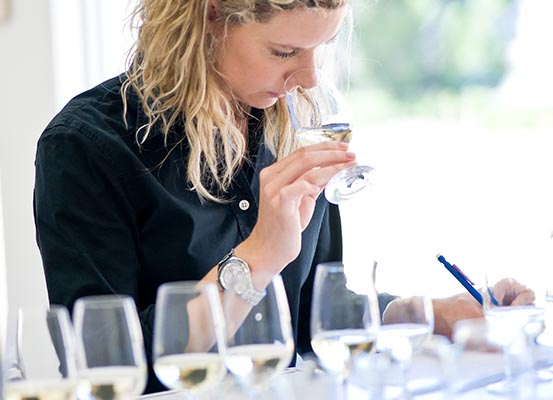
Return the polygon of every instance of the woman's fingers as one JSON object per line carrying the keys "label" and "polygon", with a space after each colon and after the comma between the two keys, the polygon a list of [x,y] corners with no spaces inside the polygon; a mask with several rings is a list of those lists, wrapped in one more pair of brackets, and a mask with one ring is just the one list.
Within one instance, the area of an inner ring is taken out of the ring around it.
{"label": "woman's fingers", "polygon": [[[306,180],[311,184],[321,187],[324,187],[330,178],[342,169],[356,165],[354,154],[346,151],[333,149],[322,149],[303,152],[301,148],[294,156],[280,162],[262,171],[261,179],[266,183],[266,189],[269,194],[277,194],[285,187],[301,179]],[[281,162],[286,164],[286,168],[282,168]]]}

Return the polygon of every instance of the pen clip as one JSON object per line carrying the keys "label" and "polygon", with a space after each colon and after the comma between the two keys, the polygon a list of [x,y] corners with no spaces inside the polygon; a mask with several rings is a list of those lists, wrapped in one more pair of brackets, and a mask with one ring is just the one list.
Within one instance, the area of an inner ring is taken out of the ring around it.
{"label": "pen clip", "polygon": [[469,283],[473,286],[474,286],[474,282],[469,278],[468,277],[459,267],[454,264],[451,264],[451,267],[457,272]]}

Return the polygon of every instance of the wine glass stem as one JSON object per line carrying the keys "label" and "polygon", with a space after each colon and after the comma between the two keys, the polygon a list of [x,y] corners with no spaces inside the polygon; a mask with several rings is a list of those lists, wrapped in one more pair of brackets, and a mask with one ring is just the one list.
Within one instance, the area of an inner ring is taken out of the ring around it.
{"label": "wine glass stem", "polygon": [[338,377],[339,395],[339,399],[343,400],[347,400],[348,398],[348,377],[349,371],[348,371]]}
{"label": "wine glass stem", "polygon": [[409,365],[408,361],[407,361],[401,360],[403,361],[399,361],[400,373],[401,387],[402,395],[401,393],[401,398],[405,400],[412,400],[412,397],[410,392],[408,388],[408,375]]}

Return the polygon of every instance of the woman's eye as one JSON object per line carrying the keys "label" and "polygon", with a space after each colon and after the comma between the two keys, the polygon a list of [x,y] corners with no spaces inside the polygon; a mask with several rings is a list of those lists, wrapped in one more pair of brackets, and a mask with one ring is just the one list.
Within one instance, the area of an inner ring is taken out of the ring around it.
{"label": "woman's eye", "polygon": [[272,53],[275,56],[284,59],[294,56],[296,53],[296,51],[294,50],[290,52],[286,52],[275,50],[273,50]]}

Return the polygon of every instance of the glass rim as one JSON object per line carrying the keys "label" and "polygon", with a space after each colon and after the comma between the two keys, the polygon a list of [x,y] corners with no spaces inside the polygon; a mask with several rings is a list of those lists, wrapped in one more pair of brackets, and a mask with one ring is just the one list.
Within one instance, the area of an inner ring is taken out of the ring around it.
{"label": "glass rim", "polygon": [[85,296],[78,298],[75,302],[75,307],[78,303],[82,304],[98,306],[106,305],[116,303],[126,304],[127,303],[132,302],[133,306],[135,304],[134,300],[135,299],[128,295],[112,294],[105,294],[101,295],[97,295]]}
{"label": "glass rim", "polygon": [[213,287],[217,288],[216,284],[212,282],[206,282],[198,280],[189,280],[185,281],[178,281],[166,282],[158,286],[158,292],[163,292],[167,291],[176,292],[186,292],[192,289],[196,289],[200,291],[205,288]]}
{"label": "glass rim", "polygon": [[343,271],[345,267],[344,268],[344,263],[339,261],[335,261],[333,262],[325,262],[317,264],[317,269],[326,269],[332,271]]}

